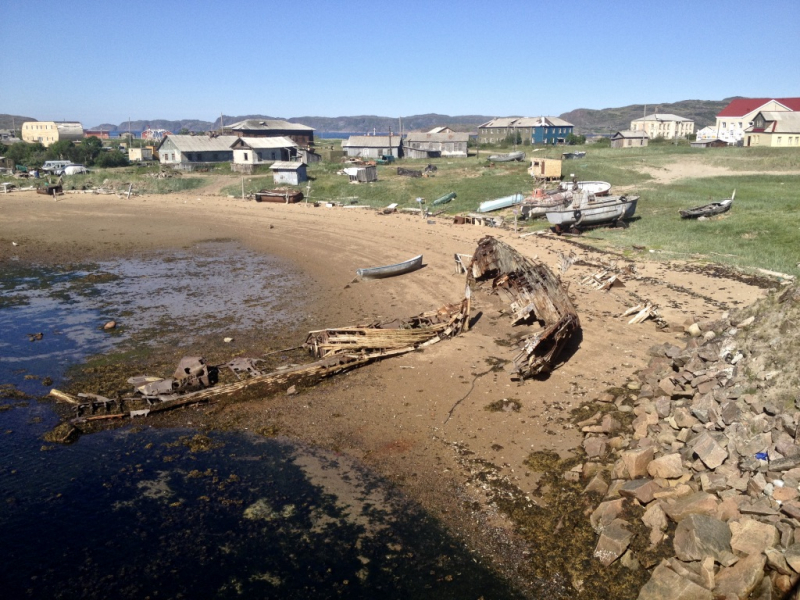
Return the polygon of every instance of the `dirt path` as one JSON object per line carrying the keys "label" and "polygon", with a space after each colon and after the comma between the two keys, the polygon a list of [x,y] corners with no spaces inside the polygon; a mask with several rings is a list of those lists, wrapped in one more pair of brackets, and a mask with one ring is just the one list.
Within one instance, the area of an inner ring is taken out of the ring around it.
{"label": "dirt path", "polygon": [[[578,247],[564,239],[547,236],[520,237],[509,231],[453,224],[449,219],[426,220],[400,214],[383,216],[372,210],[257,203],[195,194],[138,197],[127,201],[112,196],[66,195],[57,202],[32,193],[14,193],[0,202],[0,265],[10,260],[68,262],[164,248],[179,248],[201,240],[223,237],[237,239],[253,249],[290,259],[314,280],[314,289],[297,291],[314,298],[314,316],[319,327],[338,326],[390,317],[409,316],[462,298],[465,276],[454,272],[453,253],[471,253],[482,236],[491,234],[556,269],[560,253],[576,253],[577,263],[563,276],[580,315],[584,335],[567,360],[546,379],[514,383],[506,368],[515,352],[511,342],[525,330],[509,326],[507,309],[485,290],[474,295],[475,326],[469,333],[419,352],[362,368],[294,396],[255,399],[223,406],[212,415],[180,410],[171,417],[178,426],[191,422],[253,429],[275,425],[280,431],[360,458],[394,481],[458,532],[472,548],[489,556],[508,573],[515,573],[523,556],[513,546],[509,523],[486,500],[484,491],[473,483],[463,455],[498,466],[499,474],[524,491],[534,491],[538,479],[522,462],[534,450],[555,450],[563,456],[575,450],[582,437],[566,420],[571,409],[598,396],[606,388],[619,385],[646,364],[648,347],[681,338],[683,322],[714,318],[723,312],[752,302],[765,291],[726,275],[681,264],[632,260]],[[353,282],[356,268],[397,262],[422,253],[426,267],[406,276],[384,280]],[[626,286],[602,292],[580,284],[582,279],[612,262],[633,272],[621,274]],[[652,321],[630,326],[621,313],[646,299],[658,304],[670,328],[658,330]],[[501,410],[487,410],[494,402]]]}
{"label": "dirt path", "polygon": [[[730,176],[764,175],[763,171],[734,170],[724,167],[709,165],[694,158],[687,158],[661,166],[646,165],[636,169],[653,177],[650,183],[659,184],[669,184],[685,178],[704,178]],[[772,175],[799,175],[800,171],[768,171]]]}

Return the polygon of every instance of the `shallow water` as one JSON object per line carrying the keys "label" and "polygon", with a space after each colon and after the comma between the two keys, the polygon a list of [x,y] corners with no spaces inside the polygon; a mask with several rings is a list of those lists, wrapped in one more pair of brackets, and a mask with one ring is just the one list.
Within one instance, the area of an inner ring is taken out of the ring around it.
{"label": "shallow water", "polygon": [[[58,420],[49,402],[5,397],[0,404],[0,490],[0,544],[4,555],[0,568],[4,598],[226,598],[233,597],[328,598],[499,598],[516,597],[506,584],[482,566],[437,523],[382,480],[346,458],[284,440],[235,433],[200,435],[195,431],[153,429],[145,424],[84,436],[71,446],[53,446],[40,438]],[[134,339],[152,339],[154,344],[189,344],[194,335],[224,335],[253,328],[276,329],[289,322],[304,306],[295,304],[290,311],[281,299],[303,280],[287,266],[246,251],[234,244],[217,242],[177,253],[55,269],[4,268],[0,276],[0,382],[37,398],[51,386],[63,384],[67,368],[95,354],[112,352]],[[121,328],[111,335],[99,327],[110,318],[119,319]],[[43,339],[31,342],[26,334],[40,332]]]}

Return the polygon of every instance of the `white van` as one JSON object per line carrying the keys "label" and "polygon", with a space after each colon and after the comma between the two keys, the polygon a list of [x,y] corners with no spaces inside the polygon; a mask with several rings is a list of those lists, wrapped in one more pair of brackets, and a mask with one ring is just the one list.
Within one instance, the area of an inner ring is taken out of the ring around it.
{"label": "white van", "polygon": [[60,160],[56,161],[46,161],[40,170],[56,175],[62,175],[64,168],[72,164],[72,162],[68,160]]}

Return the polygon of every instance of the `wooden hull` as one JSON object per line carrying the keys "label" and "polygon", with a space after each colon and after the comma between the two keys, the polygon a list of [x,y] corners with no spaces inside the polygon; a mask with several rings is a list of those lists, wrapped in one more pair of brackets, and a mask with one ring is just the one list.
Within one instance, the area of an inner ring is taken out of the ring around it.
{"label": "wooden hull", "polygon": [[573,184],[572,182],[562,182],[559,187],[562,190],[567,191],[572,190],[574,185],[578,186],[578,189],[587,191],[597,196],[605,196],[609,195],[611,187],[611,183],[600,181],[578,181],[577,184]]}
{"label": "wooden hull", "polygon": [[548,211],[545,215],[551,224],[561,227],[597,225],[631,218],[634,215],[639,196],[625,197],[611,197],[605,201],[593,202],[585,206],[574,208],[570,205],[560,209]]}
{"label": "wooden hull", "polygon": [[264,190],[255,193],[255,200],[259,202],[286,203],[296,203],[301,201],[305,198],[302,192],[290,190]]}
{"label": "wooden hull", "polygon": [[686,210],[681,210],[680,213],[682,219],[693,219],[712,216],[726,212],[731,208],[733,200],[727,199],[719,202],[716,202]]}
{"label": "wooden hull", "polygon": [[483,213],[490,212],[510,207],[514,205],[522,203],[524,199],[523,195],[518,193],[508,196],[483,202],[479,206],[476,212]]}
{"label": "wooden hull", "polygon": [[423,255],[419,255],[406,261],[392,265],[359,269],[356,272],[359,277],[367,279],[373,279],[391,277],[407,273],[421,268]]}

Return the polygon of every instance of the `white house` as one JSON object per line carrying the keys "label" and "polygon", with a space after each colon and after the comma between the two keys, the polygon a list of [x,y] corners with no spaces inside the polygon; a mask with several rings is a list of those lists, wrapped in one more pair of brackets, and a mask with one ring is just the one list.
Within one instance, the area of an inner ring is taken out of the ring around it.
{"label": "white house", "polygon": [[238,139],[230,146],[233,153],[232,170],[240,172],[252,173],[255,166],[276,161],[289,161],[297,155],[297,144],[292,140],[286,137],[267,137],[247,138],[243,137]]}
{"label": "white house", "polygon": [[307,175],[306,164],[301,162],[276,161],[269,167],[273,172],[273,179],[275,184],[283,184],[298,185],[302,182],[307,181]]}
{"label": "white house", "polygon": [[663,113],[655,113],[631,121],[630,131],[644,131],[650,139],[659,138],[669,139],[684,138],[693,133],[695,125],[693,120],[673,114]]}
{"label": "white house", "polygon": [[235,136],[185,135],[168,135],[163,138],[157,149],[161,164],[183,167],[191,169],[193,165],[198,165],[204,163],[230,162],[234,156],[230,146],[239,138]]}
{"label": "white house", "polygon": [[800,98],[737,98],[730,102],[721,112],[716,115],[716,124],[718,132],[718,138],[730,144],[740,145],[744,142],[745,130],[753,126],[753,122],[757,114],[764,111],[771,112],[783,112],[800,111]]}

